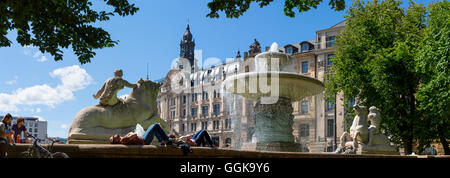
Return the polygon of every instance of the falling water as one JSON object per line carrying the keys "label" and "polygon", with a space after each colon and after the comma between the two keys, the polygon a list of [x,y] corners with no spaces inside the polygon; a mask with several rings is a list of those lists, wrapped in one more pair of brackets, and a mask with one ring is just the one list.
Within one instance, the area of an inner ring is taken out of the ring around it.
{"label": "falling water", "polygon": [[275,42],[273,42],[269,50],[269,52],[277,52],[278,50],[278,44]]}

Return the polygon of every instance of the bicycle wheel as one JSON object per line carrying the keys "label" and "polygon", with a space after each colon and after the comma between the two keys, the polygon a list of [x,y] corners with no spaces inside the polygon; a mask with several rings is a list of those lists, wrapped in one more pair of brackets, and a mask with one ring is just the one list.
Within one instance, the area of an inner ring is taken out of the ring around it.
{"label": "bicycle wheel", "polygon": [[62,152],[56,152],[52,154],[52,157],[55,158],[69,158],[69,157],[66,153]]}

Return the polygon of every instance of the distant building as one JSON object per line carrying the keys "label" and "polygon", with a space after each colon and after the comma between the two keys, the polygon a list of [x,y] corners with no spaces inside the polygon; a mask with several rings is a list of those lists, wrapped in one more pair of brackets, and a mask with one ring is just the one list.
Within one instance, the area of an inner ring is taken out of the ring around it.
{"label": "distant building", "polygon": [[[191,134],[201,129],[206,129],[211,135],[219,138],[220,147],[232,146],[237,143],[250,142],[254,128],[253,109],[255,102],[243,98],[236,95],[232,96],[225,96],[221,91],[221,84],[228,77],[240,73],[251,72],[255,70],[255,62],[254,57],[262,51],[259,42],[255,39],[248,52],[244,52],[243,59],[239,51],[233,61],[207,68],[198,68],[197,61],[194,57],[194,49],[195,45],[188,25],[180,45],[180,58],[176,68],[170,70],[166,76],[158,98],[158,110],[162,119],[168,122],[171,133],[176,133],[180,135]],[[346,113],[343,106],[342,95],[338,94],[337,107],[330,101],[326,101],[322,95],[308,97],[301,101],[293,102],[294,128],[293,134],[297,142],[301,143],[303,152],[327,152],[334,151],[334,137],[339,145],[339,138],[348,125],[343,123]],[[322,81],[332,64],[330,59],[334,56],[335,48],[334,42],[336,36],[345,28],[345,20],[329,28],[316,31],[315,40],[303,41],[297,43],[285,45],[279,48],[279,52],[288,53],[294,60],[294,72],[312,77]],[[179,75],[185,72],[189,75]],[[266,51],[270,48],[265,46]],[[227,101],[227,99],[235,102]]]}

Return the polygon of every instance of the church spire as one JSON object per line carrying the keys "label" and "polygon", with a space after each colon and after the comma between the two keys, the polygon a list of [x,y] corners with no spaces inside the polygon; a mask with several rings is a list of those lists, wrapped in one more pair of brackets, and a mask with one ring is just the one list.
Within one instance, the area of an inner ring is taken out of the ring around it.
{"label": "church spire", "polygon": [[193,41],[193,36],[191,32],[190,31],[190,25],[188,20],[186,30],[180,43],[180,57],[187,59],[188,59],[191,66],[192,68],[195,64],[194,63],[194,57],[195,41]]}

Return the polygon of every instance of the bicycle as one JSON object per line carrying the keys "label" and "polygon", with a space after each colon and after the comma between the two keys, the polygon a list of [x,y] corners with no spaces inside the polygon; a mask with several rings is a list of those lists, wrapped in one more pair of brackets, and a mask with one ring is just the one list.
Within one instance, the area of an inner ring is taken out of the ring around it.
{"label": "bicycle", "polygon": [[57,141],[53,139],[51,140],[52,142],[50,147],[48,150],[42,146],[38,144],[39,141],[43,141],[41,139],[37,138],[32,135],[29,134],[26,136],[31,137],[34,139],[33,143],[28,149],[28,151],[26,151],[22,152],[22,157],[25,158],[69,158],[69,157],[66,153],[62,152],[56,152],[52,153],[54,143]]}

